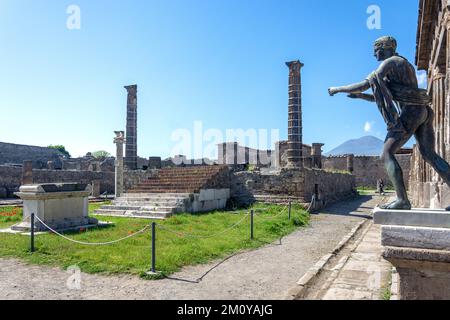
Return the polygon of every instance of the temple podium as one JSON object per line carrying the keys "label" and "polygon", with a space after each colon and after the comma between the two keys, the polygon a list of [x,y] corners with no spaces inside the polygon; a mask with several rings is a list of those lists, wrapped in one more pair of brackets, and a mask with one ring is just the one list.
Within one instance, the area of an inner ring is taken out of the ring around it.
{"label": "temple podium", "polygon": [[450,300],[450,212],[443,210],[426,209],[400,210],[387,210],[376,208],[374,212],[374,223],[382,226],[382,235],[383,257],[396,268],[399,276],[398,295],[400,300]]}

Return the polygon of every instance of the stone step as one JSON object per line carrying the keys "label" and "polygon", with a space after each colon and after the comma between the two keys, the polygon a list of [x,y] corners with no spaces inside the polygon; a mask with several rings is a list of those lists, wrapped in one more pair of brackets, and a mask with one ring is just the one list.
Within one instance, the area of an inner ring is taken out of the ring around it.
{"label": "stone step", "polygon": [[130,211],[124,210],[99,209],[95,211],[96,215],[116,217],[140,218],[145,219],[157,219],[162,220],[167,218],[171,216],[172,214],[173,213],[161,212],[140,211],[128,210]]}
{"label": "stone step", "polygon": [[148,201],[143,200],[137,201],[117,200],[112,203],[113,206],[134,207],[145,207],[149,206],[154,207],[177,207],[182,206],[184,205],[184,201],[152,201],[150,200]]}
{"label": "stone step", "polygon": [[124,193],[120,198],[136,198],[157,199],[172,199],[176,198],[178,199],[182,199],[186,198],[190,196],[190,193],[167,193],[163,194],[157,193]]}
{"label": "stone step", "polygon": [[162,194],[169,193],[183,192],[183,193],[187,192],[192,193],[199,193],[200,191],[200,189],[153,189],[149,188],[147,189],[140,189],[130,190],[127,192],[131,193],[135,192],[137,193],[141,193],[150,191],[154,193],[158,193]]}
{"label": "stone step", "polygon": [[112,210],[133,211],[145,211],[158,212],[169,213],[173,213],[177,210],[177,206],[156,206],[150,205],[142,206],[138,206],[116,205],[110,205],[108,206],[103,206],[99,209],[104,210]]}
{"label": "stone step", "polygon": [[271,204],[288,204],[289,202],[296,203],[304,203],[303,199],[300,199],[296,197],[285,196],[279,195],[281,196],[275,195],[254,195],[255,200],[258,202],[266,203]]}

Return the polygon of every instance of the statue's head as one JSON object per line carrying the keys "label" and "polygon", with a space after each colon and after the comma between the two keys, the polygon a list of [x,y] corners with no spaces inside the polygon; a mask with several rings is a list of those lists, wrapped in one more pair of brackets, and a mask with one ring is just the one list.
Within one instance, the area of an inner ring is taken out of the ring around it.
{"label": "statue's head", "polygon": [[378,61],[383,61],[395,55],[397,55],[397,42],[395,38],[390,36],[385,36],[376,40],[374,46],[374,54]]}

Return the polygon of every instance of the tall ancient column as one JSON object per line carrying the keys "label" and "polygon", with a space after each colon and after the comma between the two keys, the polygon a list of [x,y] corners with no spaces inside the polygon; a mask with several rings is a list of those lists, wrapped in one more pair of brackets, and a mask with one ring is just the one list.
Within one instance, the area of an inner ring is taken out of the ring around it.
{"label": "tall ancient column", "polygon": [[125,142],[124,133],[123,131],[115,131],[116,137],[114,138],[114,142],[116,145],[116,150],[115,173],[115,197],[118,198],[123,194],[124,190],[124,163],[123,150],[123,146]]}
{"label": "tall ancient column", "polygon": [[289,110],[288,133],[288,161],[287,168],[303,168],[303,161],[302,146],[303,142],[302,137],[302,121],[301,78],[301,69],[304,65],[299,60],[286,63],[289,68]]}
{"label": "tall ancient column", "polygon": [[137,170],[137,85],[132,85],[130,86],[124,86],[128,93],[127,102],[127,112],[126,135],[126,140],[125,163],[126,167],[130,170]]}

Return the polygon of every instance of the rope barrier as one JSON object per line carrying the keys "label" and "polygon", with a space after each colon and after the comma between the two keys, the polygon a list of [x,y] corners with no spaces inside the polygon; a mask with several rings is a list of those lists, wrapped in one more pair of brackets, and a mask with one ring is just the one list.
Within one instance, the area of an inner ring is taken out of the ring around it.
{"label": "rope barrier", "polygon": [[[282,215],[287,211],[289,207],[288,206],[284,206],[286,207],[280,211],[281,212],[276,215],[271,217],[265,217],[264,218],[266,218],[265,221],[270,221],[274,220]],[[255,214],[255,217],[259,218],[263,218],[263,217],[261,214]]]}
{"label": "rope barrier", "polygon": [[217,237],[233,229],[238,226],[242,223],[245,222],[243,221],[251,215],[247,213],[244,217],[232,226],[220,232],[213,235],[207,236],[200,236],[188,233],[186,233],[178,232],[164,226],[158,224],[157,227],[163,230],[176,235],[180,237],[185,237],[201,239],[208,239]]}
{"label": "rope barrier", "polygon": [[34,217],[45,227],[50,231],[68,241],[78,244],[82,245],[103,246],[114,244],[131,238],[143,233],[144,232],[148,229],[151,226],[147,226],[141,230],[134,233],[123,238],[117,240],[101,243],[91,243],[79,241],[69,238],[56,231],[43,222],[38,216]]}
{"label": "rope barrier", "polygon": [[316,200],[316,195],[314,194],[312,198],[311,203],[309,207],[306,211],[309,213],[311,213],[312,206],[315,204]]}

